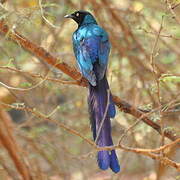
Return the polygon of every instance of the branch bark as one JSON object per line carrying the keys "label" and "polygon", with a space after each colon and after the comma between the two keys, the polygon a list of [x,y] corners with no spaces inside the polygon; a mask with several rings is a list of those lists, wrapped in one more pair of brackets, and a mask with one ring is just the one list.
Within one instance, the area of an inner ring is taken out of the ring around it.
{"label": "branch bark", "polygon": [[[81,74],[74,68],[63,62],[62,62],[57,58],[53,56],[43,48],[37,45],[26,38],[19,33],[13,30],[9,29],[9,28],[2,19],[0,22],[0,34],[6,36],[11,40],[18,44],[33,55],[42,60],[53,66],[69,76],[73,79],[77,81],[77,85],[85,87],[87,87],[87,80],[81,76]],[[161,134],[161,127],[156,123],[149,119],[145,113],[139,109],[135,107],[134,107],[127,102],[122,100],[118,97],[113,95],[113,100],[119,109],[124,112],[130,114],[135,117],[137,118],[141,118],[143,122],[150,126],[154,129],[160,134]],[[165,137],[166,137],[173,141],[177,139],[178,137],[175,132],[165,130],[164,133]]]}
{"label": "branch bark", "polygon": [[0,142],[4,147],[7,151],[12,159],[16,168],[20,174],[23,179],[26,180],[32,180],[32,177],[28,168],[24,162],[24,160],[22,156],[22,154],[16,141],[12,133],[13,131],[13,130],[10,124],[11,120],[6,111],[0,110]]}

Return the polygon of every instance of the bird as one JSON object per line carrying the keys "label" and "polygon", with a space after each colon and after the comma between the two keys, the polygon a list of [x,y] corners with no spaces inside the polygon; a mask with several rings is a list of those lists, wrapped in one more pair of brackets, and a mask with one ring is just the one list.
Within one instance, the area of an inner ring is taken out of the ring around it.
{"label": "bird", "polygon": [[[74,54],[77,61],[78,66],[83,77],[87,79],[89,92],[88,99],[88,106],[90,118],[91,129],[93,133],[93,138],[95,142],[98,147],[113,146],[113,142],[111,134],[111,123],[110,118],[114,118],[116,113],[115,105],[113,101],[112,96],[106,76],[109,55],[111,46],[107,32],[103,28],[99,26],[95,18],[89,11],[79,10],[63,17],[67,18],[71,18],[76,22],[78,26],[75,32],[73,33],[72,38]],[[105,170],[109,168],[115,173],[117,173],[120,171],[120,167],[116,153],[114,149],[109,151],[107,150],[102,150],[97,153],[97,162],[100,169]]]}

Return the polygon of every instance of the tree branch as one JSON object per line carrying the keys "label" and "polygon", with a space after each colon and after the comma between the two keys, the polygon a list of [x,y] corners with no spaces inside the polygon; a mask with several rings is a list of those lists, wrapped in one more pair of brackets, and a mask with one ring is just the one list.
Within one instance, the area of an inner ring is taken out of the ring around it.
{"label": "tree branch", "polygon": [[[33,55],[42,60],[53,66],[69,76],[73,79],[77,81],[77,85],[85,87],[87,87],[87,80],[81,76],[81,74],[74,68],[63,62],[62,62],[57,58],[53,56],[43,48],[37,45],[26,38],[17,32],[8,28],[8,27],[2,19],[0,22],[0,34],[6,36],[11,40],[18,44]],[[145,113],[141,110],[134,107],[125,101],[121,100],[118,96],[113,96],[113,100],[117,106],[120,110],[126,113],[128,113],[137,118],[141,118],[143,122],[150,126],[154,129],[161,134],[161,128],[159,125],[148,118],[146,113]],[[175,132],[165,130],[164,133],[165,137],[166,137],[172,140],[176,140],[178,137]]]}
{"label": "tree branch", "polygon": [[12,128],[10,124],[11,120],[6,112],[7,111],[0,110],[0,141],[1,143],[8,152],[13,161],[16,168],[21,176],[24,180],[31,180],[32,178],[31,174],[27,166],[24,161],[24,156],[23,158],[22,153],[19,146],[18,145],[12,133],[13,132]]}

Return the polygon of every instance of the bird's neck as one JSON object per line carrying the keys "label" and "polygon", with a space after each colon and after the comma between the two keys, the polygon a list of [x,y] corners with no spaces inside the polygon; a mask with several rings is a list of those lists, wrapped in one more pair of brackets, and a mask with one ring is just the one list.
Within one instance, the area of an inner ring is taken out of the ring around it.
{"label": "bird's neck", "polygon": [[89,15],[85,16],[85,17],[82,23],[78,25],[80,26],[79,27],[90,24],[97,24],[97,23],[93,16]]}

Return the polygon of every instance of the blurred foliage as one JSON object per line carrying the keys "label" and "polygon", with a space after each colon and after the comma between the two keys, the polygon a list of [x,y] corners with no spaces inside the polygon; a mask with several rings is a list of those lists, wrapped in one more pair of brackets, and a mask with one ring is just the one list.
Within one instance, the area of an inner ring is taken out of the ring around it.
{"label": "blurred foliage", "polygon": [[[133,105],[148,110],[153,110],[159,107],[159,97],[162,107],[166,107],[164,112],[160,113],[156,110],[151,115],[151,119],[158,123],[163,119],[164,127],[179,133],[180,123],[180,30],[180,5],[173,9],[176,19],[169,9],[166,1],[130,0],[123,1],[67,0],[40,0],[31,0],[25,1],[21,0],[7,1],[0,8],[0,20],[4,19],[11,29],[17,31],[38,45],[43,47],[54,56],[72,66],[76,67],[76,64],[72,48],[71,36],[77,27],[73,21],[64,19],[64,15],[72,12],[78,9],[83,9],[92,12],[96,17],[100,25],[106,29],[109,35],[112,46],[111,54],[109,60],[108,77],[112,92]],[[16,113],[9,110],[12,118],[14,122],[19,122],[18,118],[23,120],[16,124],[16,140],[21,144],[26,152],[28,160],[32,166],[32,173],[38,172],[39,168],[46,179],[93,179],[154,180],[157,176],[165,180],[175,179],[178,175],[174,169],[162,167],[158,169],[158,164],[152,160],[129,152],[117,151],[121,165],[122,172],[116,175],[108,171],[101,173],[97,166],[95,153],[91,153],[93,150],[88,144],[78,137],[68,133],[56,125],[52,122],[46,122],[26,112],[20,113]],[[36,87],[26,91],[20,91],[14,90],[4,91],[4,87],[0,86],[0,101],[14,103],[23,103],[35,109],[39,112],[69,126],[82,134],[88,138],[92,138],[89,125],[87,105],[87,89],[81,87],[70,85],[66,85],[45,80]],[[9,67],[45,76],[67,80],[71,80],[70,78],[27,52],[19,45],[8,40],[8,35],[4,36],[0,36],[0,67]],[[161,143],[161,137],[156,131],[142,122],[141,122],[131,130],[122,142],[128,146],[146,148],[152,148],[159,147]],[[11,70],[0,68],[0,81],[12,87],[25,88],[30,88],[38,84],[41,80],[33,77],[27,73],[15,72]],[[122,112],[117,111],[117,115],[112,121],[112,133],[115,145],[125,130],[133,124],[136,119],[132,116]],[[171,154],[171,158],[178,160],[180,153],[178,149]],[[153,46],[157,38],[159,29],[162,23],[162,27],[157,45],[153,52]],[[0,156],[4,157],[9,164],[10,160],[5,152],[1,148]],[[180,2],[176,0],[169,1],[172,7]],[[155,75],[153,72],[153,68],[151,58],[153,58]],[[13,171],[15,171],[14,165],[8,167]],[[159,82],[159,90],[156,82]],[[169,142],[166,138],[165,142]]]}

